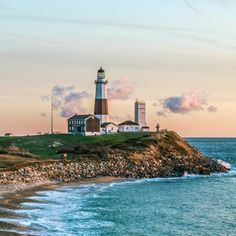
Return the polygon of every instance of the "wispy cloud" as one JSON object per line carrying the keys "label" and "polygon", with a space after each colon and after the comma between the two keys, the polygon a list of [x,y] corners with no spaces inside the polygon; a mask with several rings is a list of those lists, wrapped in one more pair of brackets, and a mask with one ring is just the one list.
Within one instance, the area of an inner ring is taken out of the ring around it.
{"label": "wispy cloud", "polygon": [[[90,97],[90,94],[85,91],[76,91],[74,86],[63,86],[57,85],[52,88],[51,92],[53,97],[53,108],[58,111],[59,115],[63,117],[67,118],[77,113],[77,114],[81,114],[86,112],[86,110],[83,106],[83,99]],[[49,96],[42,96],[40,97],[42,101],[48,101],[52,98]]]}
{"label": "wispy cloud", "polygon": [[52,95],[55,96],[61,96],[65,94],[65,93],[74,89],[74,86],[70,86],[66,87],[57,85],[53,87],[52,90]]}
{"label": "wispy cloud", "polygon": [[215,106],[209,106],[207,109],[208,111],[214,113],[218,111],[218,108]]}
{"label": "wispy cloud", "polygon": [[46,101],[50,100],[50,96],[47,96],[44,95],[40,96],[40,98],[42,101]]}
{"label": "wispy cloud", "polygon": [[191,9],[193,11],[198,14],[202,14],[202,11],[201,11],[191,3],[187,0],[184,0],[185,3],[187,7]]}
{"label": "wispy cloud", "polygon": [[64,97],[64,101],[66,104],[69,103],[80,100],[81,99],[85,98],[90,96],[86,91],[78,92],[73,91],[71,92],[66,96]]}
{"label": "wispy cloud", "polygon": [[122,79],[114,81],[113,81],[108,89],[108,95],[109,99],[114,100],[127,100],[132,94],[134,90],[134,86],[133,83],[128,80],[128,78],[122,78]]}
{"label": "wispy cloud", "polygon": [[[198,111],[206,110],[209,112],[216,112],[218,108],[212,105],[207,107],[208,103],[208,96],[205,92],[200,93],[194,92],[188,92],[190,93],[185,93],[179,96],[173,96],[160,100],[161,110],[157,111],[157,115],[159,116],[166,117],[168,113],[169,115],[170,113],[181,114],[187,114]],[[153,105],[155,108],[157,105],[155,102]]]}
{"label": "wispy cloud", "polygon": [[221,0],[217,0],[217,1],[220,5],[222,7],[227,10],[228,10],[229,5],[228,7],[228,5],[229,1]]}
{"label": "wispy cloud", "polygon": [[[19,15],[16,17],[20,20],[27,21],[32,20],[30,21],[35,21],[51,23],[76,24],[90,26],[112,27],[121,28],[133,29],[140,30],[148,30],[153,32],[157,31],[165,33],[176,37],[187,38],[197,41],[201,41],[206,43],[210,45],[214,45],[233,48],[230,45],[224,44],[218,40],[216,40],[217,36],[210,36],[215,32],[209,32],[209,30],[186,27],[174,27],[162,26],[148,25],[136,24],[106,21],[92,21],[86,20],[70,19],[51,17],[44,17],[28,15]],[[203,13],[188,0],[184,0],[184,4],[198,14]],[[202,36],[211,33],[209,36],[210,37]],[[38,38],[30,38],[38,41]],[[27,36],[20,35],[20,37],[25,37]],[[15,34],[14,38],[18,37]],[[50,42],[55,44],[57,42]]]}
{"label": "wispy cloud", "polygon": [[45,113],[41,113],[41,115],[39,116],[46,118],[47,116],[47,114]]}
{"label": "wispy cloud", "polygon": [[173,32],[188,32],[192,31],[197,32],[195,31],[201,32],[205,30],[199,29],[195,29],[187,27],[185,28],[170,27],[162,26],[135,24],[129,23],[124,23],[113,21],[99,21],[83,20],[68,18],[48,17],[44,17],[28,15],[17,15],[17,19],[24,21],[30,21],[28,20],[34,21],[45,22],[50,23],[50,22],[54,23],[55,22],[67,24],[77,24],[89,26],[97,26],[110,27],[123,28],[132,29],[143,30],[160,31],[172,33]]}
{"label": "wispy cloud", "polygon": [[84,108],[82,103],[82,99],[81,98],[77,100],[66,104],[62,104],[64,105],[60,107],[60,112],[58,113],[62,116],[60,117],[64,117],[66,118],[70,117],[75,114],[82,114],[86,113],[86,109]]}
{"label": "wispy cloud", "polygon": [[176,113],[185,114],[193,111],[197,111],[205,109],[202,107],[207,104],[207,97],[205,93],[201,93],[189,92],[191,93],[186,93],[180,96],[176,96],[165,98],[162,102],[163,108],[171,112]]}
{"label": "wispy cloud", "polygon": [[156,112],[157,116],[163,117],[167,117],[166,113],[163,111],[158,111]]}

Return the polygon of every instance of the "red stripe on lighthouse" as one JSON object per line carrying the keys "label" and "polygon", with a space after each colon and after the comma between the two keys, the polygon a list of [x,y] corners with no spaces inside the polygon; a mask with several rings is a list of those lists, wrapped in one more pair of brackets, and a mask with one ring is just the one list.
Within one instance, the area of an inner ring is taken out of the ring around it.
{"label": "red stripe on lighthouse", "polygon": [[95,99],[95,107],[94,114],[97,115],[108,115],[108,100],[106,99]]}

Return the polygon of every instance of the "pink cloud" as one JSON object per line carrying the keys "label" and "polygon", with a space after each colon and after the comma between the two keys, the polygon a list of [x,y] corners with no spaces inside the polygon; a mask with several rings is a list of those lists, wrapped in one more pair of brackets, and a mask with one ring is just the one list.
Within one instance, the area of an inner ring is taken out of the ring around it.
{"label": "pink cloud", "polygon": [[74,101],[70,103],[68,103],[62,107],[60,109],[60,116],[63,117],[68,118],[76,114],[82,114],[86,113],[86,109],[82,106],[82,101],[80,100],[76,100],[78,101]]}
{"label": "pink cloud", "polygon": [[207,105],[207,96],[205,93],[201,93],[189,92],[191,93],[186,93],[181,96],[177,96],[169,97],[165,99],[162,101],[163,109],[170,112],[184,114],[194,111],[204,110],[204,106]]}
{"label": "pink cloud", "polygon": [[[82,114],[86,112],[86,110],[83,106],[83,99],[90,97],[90,93],[89,95],[86,91],[76,91],[74,86],[63,86],[57,85],[53,87],[51,91],[53,96],[53,107],[58,113],[61,117],[63,117],[67,118],[77,113],[78,114]],[[52,97],[48,96],[42,96],[40,97],[42,101],[50,101]]]}
{"label": "pink cloud", "polygon": [[133,92],[134,91],[134,87],[132,83],[126,78],[121,78],[123,79],[117,80],[112,82],[110,87],[108,89],[108,95],[109,99],[114,100],[127,100]]}

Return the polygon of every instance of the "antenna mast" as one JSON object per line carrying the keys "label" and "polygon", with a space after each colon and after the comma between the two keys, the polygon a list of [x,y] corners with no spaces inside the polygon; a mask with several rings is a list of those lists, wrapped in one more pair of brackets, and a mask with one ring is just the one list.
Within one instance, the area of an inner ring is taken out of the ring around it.
{"label": "antenna mast", "polygon": [[51,134],[55,133],[54,132],[54,99],[52,94],[51,101]]}

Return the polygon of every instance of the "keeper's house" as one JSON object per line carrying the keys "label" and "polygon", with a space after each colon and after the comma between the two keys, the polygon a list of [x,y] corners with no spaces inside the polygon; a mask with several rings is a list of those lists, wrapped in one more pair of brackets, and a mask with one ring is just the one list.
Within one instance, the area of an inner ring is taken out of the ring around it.
{"label": "keeper's house", "polygon": [[139,124],[129,120],[127,121],[126,121],[122,123],[121,122],[118,126],[118,132],[140,132],[141,130],[140,126]]}
{"label": "keeper's house", "polygon": [[95,116],[91,114],[83,115],[78,115],[76,114],[68,119],[68,133],[73,134],[80,134],[85,136],[94,135],[99,135],[101,134],[100,129],[100,119],[99,119]]}

